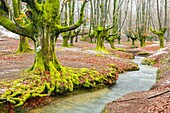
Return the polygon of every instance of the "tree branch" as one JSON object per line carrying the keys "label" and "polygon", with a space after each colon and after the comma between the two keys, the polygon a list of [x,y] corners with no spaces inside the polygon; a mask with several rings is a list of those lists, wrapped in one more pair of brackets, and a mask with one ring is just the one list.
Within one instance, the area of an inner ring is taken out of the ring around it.
{"label": "tree branch", "polygon": [[170,89],[168,89],[164,91],[156,94],[154,95],[150,95],[152,96],[147,97],[147,99],[150,99],[164,94],[170,92]]}
{"label": "tree branch", "polygon": [[41,4],[38,3],[37,0],[20,0],[23,2],[27,3],[30,7],[32,9],[36,11],[40,11],[42,7],[41,8]]}
{"label": "tree branch", "polygon": [[8,19],[6,15],[7,15],[4,11],[0,10],[0,25],[1,25],[7,29],[8,30],[17,34],[28,37],[32,39],[34,38],[32,38],[33,36],[33,31],[31,30],[32,26],[31,24],[28,25],[22,28],[19,27],[9,19]]}
{"label": "tree branch", "polygon": [[59,31],[59,33],[70,31],[75,29],[79,27],[80,27],[83,22],[84,14],[84,10],[85,6],[88,1],[89,0],[84,0],[82,7],[81,6],[80,18],[75,24],[68,26],[62,26],[58,25],[56,26]]}
{"label": "tree branch", "polygon": [[167,29],[167,27],[162,28],[160,31],[155,30],[152,28],[150,28],[150,31],[155,34],[158,35],[164,35]]}
{"label": "tree branch", "polygon": [[20,14],[20,10],[19,7],[21,6],[17,6],[20,4],[17,2],[21,2],[18,0],[12,0],[13,7],[14,15],[15,18],[18,18]]}

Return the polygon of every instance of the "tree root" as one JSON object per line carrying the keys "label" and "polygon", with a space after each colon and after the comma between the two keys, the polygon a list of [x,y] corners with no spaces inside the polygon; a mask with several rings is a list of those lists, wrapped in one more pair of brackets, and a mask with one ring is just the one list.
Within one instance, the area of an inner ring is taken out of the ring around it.
{"label": "tree root", "polygon": [[43,74],[39,75],[35,75],[27,78],[19,79],[13,82],[7,90],[1,95],[0,96],[0,103],[9,102],[15,105],[15,107],[17,107],[22,106],[27,99],[34,97],[40,97],[49,96],[53,93],[57,94],[61,94],[65,92],[70,92],[78,88],[95,88],[97,84],[98,85],[102,85],[100,84],[107,85],[111,85],[115,83],[117,74],[115,70],[116,69],[110,69],[105,72],[108,72],[104,74],[104,75],[98,72],[94,69],[89,70],[89,69],[84,68],[80,69],[68,68],[63,68],[62,72],[60,73],[61,75],[60,79],[59,77],[54,75],[50,75],[49,73],[45,72]]}

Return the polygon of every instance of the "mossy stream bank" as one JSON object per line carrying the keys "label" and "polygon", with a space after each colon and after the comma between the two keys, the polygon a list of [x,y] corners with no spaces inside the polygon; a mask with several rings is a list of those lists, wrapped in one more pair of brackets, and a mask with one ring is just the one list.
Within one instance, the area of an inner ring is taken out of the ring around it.
{"label": "mossy stream bank", "polygon": [[[20,107],[19,110],[27,108],[27,104],[29,108],[30,107],[27,101],[33,98],[33,100],[37,97],[47,97],[53,95],[62,95],[66,93],[72,92],[76,90],[85,89],[95,89],[103,87],[110,86],[116,83],[117,77],[120,70],[114,65],[116,64],[111,64],[106,67],[108,68],[102,68],[99,70],[94,68],[92,69],[83,68],[79,69],[73,68],[65,68],[64,66],[62,72],[56,73],[56,75],[55,76],[51,76],[49,72],[41,72],[41,70],[40,70],[36,73],[37,75],[32,74],[27,77],[21,79],[15,80],[12,82],[6,83],[4,82],[0,84],[1,92],[2,90],[0,101],[2,103],[4,103],[1,108],[5,110],[3,112],[7,111],[10,109],[17,112],[18,107]],[[138,64],[133,63],[129,65],[134,68],[130,70],[137,70],[139,69],[137,65]],[[10,106],[4,107],[3,106],[9,104],[7,103],[11,103]]]}
{"label": "mossy stream bank", "polygon": [[155,80],[156,72],[157,68],[154,68],[150,66],[145,66],[140,63],[143,58],[144,57],[136,57],[136,59],[134,60],[132,60],[138,64],[139,64],[140,70],[138,71],[126,72],[122,74],[120,74],[119,78],[114,86],[111,86],[111,87],[98,90],[91,92],[85,92],[80,94],[70,95],[65,97],[59,98],[61,99],[55,98],[54,101],[52,103],[45,106],[41,107],[37,109],[31,110],[29,113],[75,113],[101,113],[102,109],[104,108],[105,104],[122,96],[128,93],[138,91],[144,91],[150,89],[151,86],[155,83],[156,79]]}

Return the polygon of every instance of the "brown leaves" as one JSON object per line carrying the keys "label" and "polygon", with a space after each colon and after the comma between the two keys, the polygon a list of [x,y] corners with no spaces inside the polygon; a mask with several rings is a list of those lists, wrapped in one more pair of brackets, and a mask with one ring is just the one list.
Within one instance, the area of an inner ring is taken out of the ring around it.
{"label": "brown leaves", "polygon": [[45,105],[51,102],[51,98],[49,97],[34,97],[36,98],[27,99],[23,106],[23,107],[28,109],[31,108],[35,108],[36,107]]}

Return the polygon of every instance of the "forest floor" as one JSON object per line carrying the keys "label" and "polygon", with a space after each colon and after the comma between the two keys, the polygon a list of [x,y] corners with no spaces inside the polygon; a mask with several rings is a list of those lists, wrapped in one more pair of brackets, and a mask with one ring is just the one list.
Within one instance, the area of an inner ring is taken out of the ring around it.
{"label": "forest floor", "polygon": [[170,44],[167,44],[166,48],[160,50],[150,55],[148,58],[152,58],[158,61],[152,66],[158,67],[157,76],[157,81],[152,87],[149,91],[135,92],[128,94],[115,101],[113,101],[107,104],[104,109],[103,112],[104,113],[170,113]]}
{"label": "forest floor", "polygon": [[[109,64],[115,64],[117,67],[120,73],[124,71],[128,71],[132,69],[134,65],[132,61],[129,60],[134,58],[133,52],[136,56],[137,55],[144,53],[153,54],[159,49],[159,44],[152,42],[147,42],[147,46],[146,47],[131,49],[129,45],[132,43],[130,42],[123,41],[122,44],[115,44],[116,48],[124,48],[122,49],[112,50],[107,42],[105,45],[106,49],[111,53],[109,54],[102,53],[95,51],[95,48],[96,44],[90,43],[83,41],[74,44],[74,46],[69,48],[61,47],[62,43],[62,39],[59,39],[56,44],[56,53],[59,60],[62,65],[65,66],[79,68],[94,68],[99,69],[108,67]],[[2,81],[6,81],[13,80],[24,77],[25,76],[19,75],[18,74],[23,70],[30,68],[34,61],[34,53],[18,54],[15,53],[19,44],[19,40],[10,38],[8,37],[0,37],[0,82]],[[139,106],[142,104],[146,106],[147,105],[149,104],[142,101],[145,103],[140,102],[139,98],[142,99],[145,95],[146,93],[148,96],[148,92],[140,92],[142,93],[137,93],[132,94],[133,99],[134,98],[138,98],[134,101],[137,103],[130,104],[128,104],[132,102],[126,101],[124,102],[126,103],[120,102],[118,101],[119,105],[117,103],[116,107],[121,105],[120,110],[123,106],[128,108],[128,105],[134,107],[134,111],[136,109],[133,105],[133,104]],[[149,94],[153,94],[161,92],[165,90],[165,87],[161,90],[155,89],[151,91],[149,91]],[[170,73],[167,73],[165,78],[163,75],[163,80],[161,79],[163,82],[167,82],[169,86],[169,78],[166,76],[170,77]],[[170,101],[167,101],[168,100],[170,100],[170,95],[168,98],[169,93],[165,93],[165,100],[166,100],[167,104],[165,105],[170,105]],[[156,101],[162,98],[162,95],[159,96],[159,98],[152,98],[147,100],[147,102],[152,102],[149,100]],[[153,65],[159,67],[161,64],[161,62],[157,62],[157,63]],[[112,107],[112,103],[108,104],[110,109],[114,108],[114,104]],[[123,97],[127,100],[131,97],[131,95]],[[33,49],[33,44],[30,40],[30,44]],[[126,111],[128,112],[128,110],[124,108],[124,111],[119,111],[122,112]],[[157,84],[159,86],[163,83],[161,82]],[[137,97],[133,97],[134,94],[138,95]],[[139,46],[138,42],[136,46]],[[131,110],[133,111],[133,107]],[[129,111],[129,113],[131,113],[131,111]]]}
{"label": "forest floor", "polygon": [[[63,41],[59,39],[56,44],[56,53],[58,58],[60,62],[63,66],[78,68],[95,68],[97,69],[104,68],[110,64],[116,64],[120,71],[127,71],[131,69],[133,65],[132,64],[134,63],[129,60],[134,58],[133,54],[121,51],[113,50],[109,49],[109,45],[107,42],[106,46],[107,50],[111,53],[109,55],[105,54],[95,51],[95,48],[96,44],[94,44],[82,41],[75,43],[73,47],[68,47],[70,48],[65,47],[61,47]],[[15,51],[16,51],[19,44],[19,40],[6,37],[2,37],[0,40],[0,68],[0,81],[3,80],[11,80],[16,79],[22,77],[17,75],[23,70],[25,70],[32,66],[32,65],[34,61],[34,53],[16,54]],[[116,47],[127,49],[128,49],[128,45],[116,45]],[[33,45],[31,41],[30,40],[30,44],[33,49]]]}

